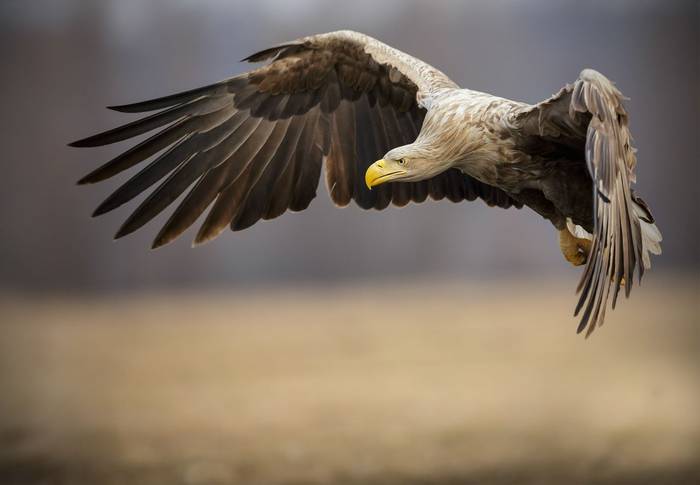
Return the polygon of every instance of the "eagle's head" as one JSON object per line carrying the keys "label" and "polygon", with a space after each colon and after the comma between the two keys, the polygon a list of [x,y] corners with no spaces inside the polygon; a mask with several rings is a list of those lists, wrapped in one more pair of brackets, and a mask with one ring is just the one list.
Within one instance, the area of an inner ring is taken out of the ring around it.
{"label": "eagle's head", "polygon": [[383,158],[370,165],[365,174],[365,181],[368,188],[392,181],[403,182],[414,182],[429,179],[450,168],[452,163],[441,158],[435,157],[434,151],[420,143],[415,143],[395,148],[386,153]]}

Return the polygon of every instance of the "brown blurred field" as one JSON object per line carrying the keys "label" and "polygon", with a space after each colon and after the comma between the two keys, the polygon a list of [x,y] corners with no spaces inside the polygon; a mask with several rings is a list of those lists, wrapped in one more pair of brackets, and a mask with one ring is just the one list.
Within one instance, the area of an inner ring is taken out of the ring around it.
{"label": "brown blurred field", "polygon": [[586,341],[574,332],[572,281],[509,281],[358,285],[219,291],[212,293],[179,293],[86,298],[0,298],[0,484],[75,484],[148,483],[189,484],[582,483],[700,483],[700,382],[697,279],[656,276],[608,316],[607,324]]}

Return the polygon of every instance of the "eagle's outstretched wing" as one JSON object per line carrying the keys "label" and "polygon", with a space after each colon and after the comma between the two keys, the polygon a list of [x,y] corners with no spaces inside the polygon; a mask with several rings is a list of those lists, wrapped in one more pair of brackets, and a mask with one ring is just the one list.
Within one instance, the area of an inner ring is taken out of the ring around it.
{"label": "eagle's outstretched wing", "polygon": [[262,219],[273,219],[288,210],[304,210],[315,196],[324,158],[328,188],[334,203],[343,206],[354,200],[360,207],[382,209],[392,203],[398,206],[427,199],[473,200],[479,196],[490,205],[518,205],[503,192],[452,169],[427,181],[412,183],[389,183],[369,192],[362,179],[368,166],[392,148],[415,141],[425,115],[425,105],[439,90],[457,87],[444,74],[423,62],[362,34],[344,31],[307,37],[262,51],[244,59],[253,62],[272,60],[267,65],[224,81],[193,90],[145,102],[111,108],[120,112],[137,113],[160,110],[156,114],[70,144],[79,147],[101,146],[128,139],[162,127],[167,127],[87,175],[79,183],[100,182],[161,153],[104,201],[95,211],[95,215],[106,213],[138,196],[161,179],[165,179],[133,212],[116,234],[117,238],[133,232],[159,214],[190,187],[189,191],[155,239],[153,247],[164,245],[179,236],[211,205],[207,216],[196,237],[196,244],[213,238],[227,227],[239,231]]}
{"label": "eagle's outstretched wing", "polygon": [[569,144],[574,143],[585,145],[585,158],[594,186],[594,230],[592,247],[578,289],[581,294],[575,312],[576,316],[583,310],[578,332],[588,327],[588,335],[603,321],[611,287],[614,287],[612,304],[614,308],[620,288],[624,285],[626,297],[630,294],[636,269],[640,281],[645,269],[650,267],[649,253],[660,254],[661,235],[647,206],[630,188],[635,179],[636,151],[632,148],[627,114],[622,104],[623,95],[604,75],[586,68],[575,83],[565,87],[552,97],[519,114],[519,121],[525,132]]}

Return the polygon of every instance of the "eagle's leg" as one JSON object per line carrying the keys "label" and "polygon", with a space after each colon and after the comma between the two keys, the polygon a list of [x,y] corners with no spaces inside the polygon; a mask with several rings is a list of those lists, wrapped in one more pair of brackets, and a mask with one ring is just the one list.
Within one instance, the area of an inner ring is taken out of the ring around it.
{"label": "eagle's leg", "polygon": [[573,265],[578,266],[585,264],[587,260],[591,247],[591,241],[584,238],[577,238],[566,228],[559,230],[559,238],[560,248],[565,259]]}

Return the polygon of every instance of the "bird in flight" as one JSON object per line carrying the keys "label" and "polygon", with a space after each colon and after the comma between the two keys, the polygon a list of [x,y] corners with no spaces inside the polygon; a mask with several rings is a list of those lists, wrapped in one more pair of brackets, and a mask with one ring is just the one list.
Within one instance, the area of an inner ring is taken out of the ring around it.
{"label": "bird in flight", "polygon": [[621,92],[604,75],[589,69],[550,98],[534,106],[459,87],[442,72],[420,60],[359,32],[341,31],[305,37],[255,53],[243,60],[251,62],[270,61],[261,67],[214,84],[148,101],[110,107],[123,113],[155,113],[119,127],[72,143],[76,148],[106,145],[162,129],[80,179],[80,185],[100,182],[155,157],[96,208],[94,216],[111,211],[159,183],[117,231],[116,238],[133,233],[188,191],[152,243],[155,249],[177,238],[210,208],[195,238],[195,245],[210,240],[229,227],[234,231],[307,207],[315,196],[324,162],[327,187],[335,204],[345,206],[352,200],[363,209],[380,209],[433,199],[454,201],[482,199],[488,206],[530,208],[554,224],[564,258],[573,265],[585,265],[578,287],[580,297],[574,313],[581,316],[578,333],[587,328],[587,336],[603,322],[610,294],[613,308],[622,287],[629,297],[635,271],[640,279],[650,264],[649,253],[660,254],[661,235],[646,203],[633,192],[636,160]]}

